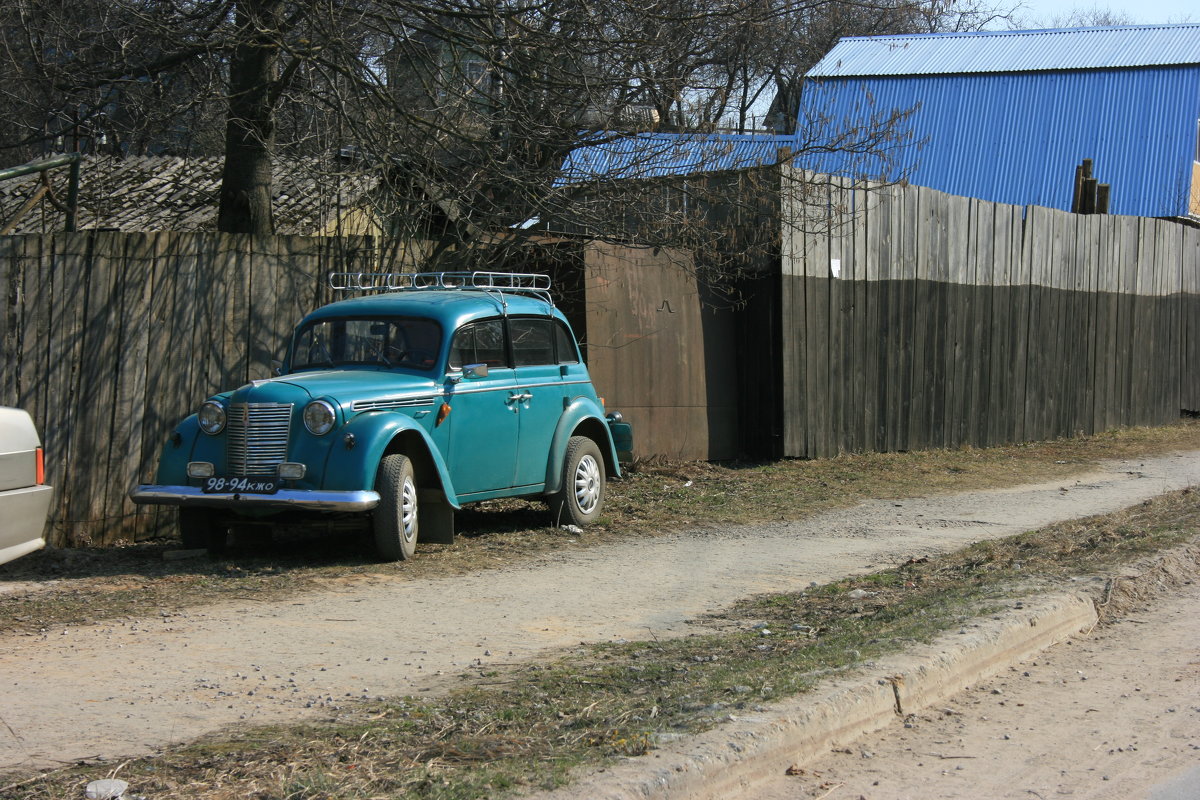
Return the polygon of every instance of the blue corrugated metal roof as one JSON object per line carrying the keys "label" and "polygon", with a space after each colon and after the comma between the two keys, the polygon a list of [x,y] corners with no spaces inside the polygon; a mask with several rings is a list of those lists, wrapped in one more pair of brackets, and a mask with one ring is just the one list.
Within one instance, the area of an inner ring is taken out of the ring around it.
{"label": "blue corrugated metal roof", "polygon": [[808,77],[833,77],[1013,72],[1200,64],[1200,24],[1168,25],[885,36],[844,38],[808,73]]}
{"label": "blue corrugated metal roof", "polygon": [[[831,79],[807,84],[802,100],[802,116],[826,117],[848,127],[862,122],[867,104],[879,111],[916,108],[905,124],[906,133],[922,146],[901,148],[890,177],[904,176],[913,183],[961,195],[1014,204],[1035,204],[1069,210],[1072,197],[1074,168],[1085,158],[1093,158],[1096,178],[1112,187],[1110,212],[1146,216],[1186,215],[1200,108],[1200,65],[1135,69]],[[839,152],[805,159],[803,165],[813,170],[869,178],[876,166],[855,163]]]}
{"label": "blue corrugated metal roof", "polygon": [[567,157],[559,183],[569,184],[599,180],[651,178],[716,171],[741,169],[775,163],[781,148],[793,146],[793,137],[781,136],[715,134],[642,134],[578,148]]}

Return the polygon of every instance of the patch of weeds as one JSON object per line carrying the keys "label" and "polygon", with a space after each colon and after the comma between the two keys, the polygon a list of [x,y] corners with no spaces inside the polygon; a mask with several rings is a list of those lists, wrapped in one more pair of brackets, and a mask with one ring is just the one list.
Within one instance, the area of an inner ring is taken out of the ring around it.
{"label": "patch of weeds", "polygon": [[[857,576],[796,593],[766,595],[745,600],[713,620],[710,631],[679,638],[580,647],[553,661],[488,672],[488,680],[422,701],[411,698],[360,704],[332,723],[255,728],[205,740],[158,756],[121,764],[122,776],[140,794],[160,800],[403,798],[471,800],[566,784],[574,769],[642,755],[675,738],[709,729],[733,714],[810,690],[826,677],[845,672],[915,642],[925,642],[978,616],[995,612],[1006,599],[1063,584],[1063,578],[1117,568],[1149,553],[1194,539],[1200,523],[1195,491],[1184,490],[1108,515],[1067,522],[1006,539],[980,543],[943,556],[912,559],[876,574]],[[81,786],[96,775],[96,767],[73,767],[21,785],[22,797],[38,800],[81,795]]]}

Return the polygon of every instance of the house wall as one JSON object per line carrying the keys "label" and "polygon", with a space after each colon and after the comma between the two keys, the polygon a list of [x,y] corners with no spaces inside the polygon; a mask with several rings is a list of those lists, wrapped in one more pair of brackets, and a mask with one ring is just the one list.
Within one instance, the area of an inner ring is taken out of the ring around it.
{"label": "house wall", "polygon": [[1154,425],[1177,421],[1181,410],[1200,408],[1200,286],[1200,231],[1172,222],[1144,218],[1073,214],[1032,206],[1024,208],[959,197],[919,187],[850,188],[846,183],[785,171],[785,225],[782,270],[784,452],[789,456],[818,457],[851,451],[976,446],[1085,434],[1126,425]]}
{"label": "house wall", "polygon": [[806,136],[818,142],[869,126],[873,117],[884,120],[893,110],[913,113],[890,129],[883,147],[884,157],[854,155],[841,152],[801,157],[800,165],[812,171],[888,181],[901,179],[945,192],[997,202],[1071,210],[1075,168],[1084,159],[1092,159],[1097,180],[1112,185],[1111,213],[1157,217],[1186,215],[1200,106],[1200,64],[1144,68],[816,79],[806,82],[799,123]]}

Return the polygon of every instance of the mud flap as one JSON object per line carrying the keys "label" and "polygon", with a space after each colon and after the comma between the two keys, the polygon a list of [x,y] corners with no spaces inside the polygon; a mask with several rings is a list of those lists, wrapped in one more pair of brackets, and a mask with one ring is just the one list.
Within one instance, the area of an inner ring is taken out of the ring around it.
{"label": "mud flap", "polygon": [[443,493],[436,490],[421,490],[419,494],[419,541],[426,543],[454,544],[454,510],[446,501]]}

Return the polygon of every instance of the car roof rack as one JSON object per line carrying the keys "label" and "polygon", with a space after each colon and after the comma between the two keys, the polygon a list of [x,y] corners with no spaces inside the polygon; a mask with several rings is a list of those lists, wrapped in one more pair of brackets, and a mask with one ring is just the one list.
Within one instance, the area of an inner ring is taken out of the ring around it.
{"label": "car roof rack", "polygon": [[330,272],[329,285],[334,291],[385,291],[458,290],[524,294],[533,296],[553,305],[553,301],[550,293],[551,281],[548,275],[536,273],[514,273],[479,271],[451,271],[406,273],[390,272]]}

